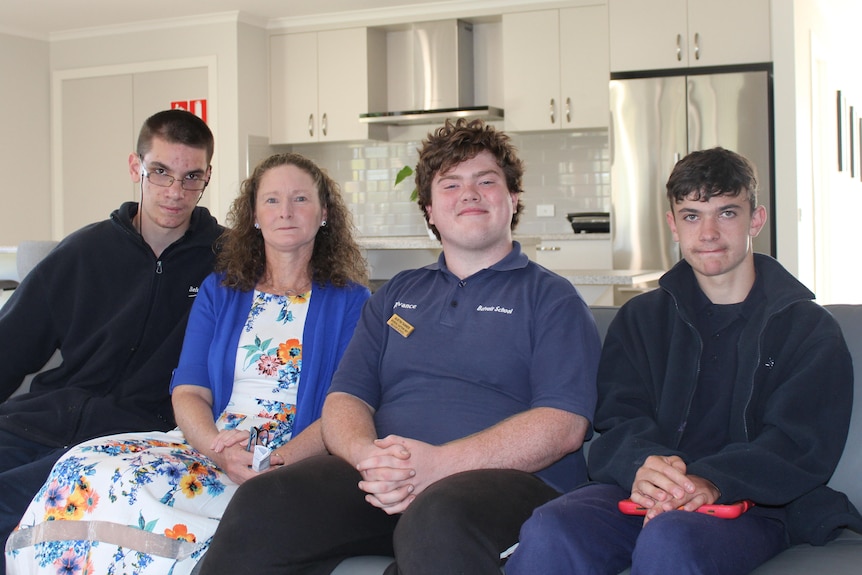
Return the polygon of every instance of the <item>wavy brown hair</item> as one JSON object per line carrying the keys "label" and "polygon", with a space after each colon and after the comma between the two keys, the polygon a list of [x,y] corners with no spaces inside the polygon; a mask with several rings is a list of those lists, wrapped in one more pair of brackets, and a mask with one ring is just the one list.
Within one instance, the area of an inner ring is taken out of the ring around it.
{"label": "wavy brown hair", "polygon": [[[523,192],[522,181],[524,170],[523,162],[518,158],[516,149],[507,135],[481,120],[468,121],[460,117],[455,123],[447,119],[444,125],[428,135],[419,151],[419,158],[416,169],[415,181],[418,192],[418,204],[427,222],[429,218],[426,207],[432,205],[431,187],[437,173],[444,173],[459,164],[475,157],[484,150],[490,152],[503,172],[509,193],[518,194],[518,201],[511,223],[511,228],[514,232],[524,207],[520,197]],[[435,226],[428,225],[439,240],[440,235]]]}
{"label": "wavy brown hair", "polygon": [[256,201],[261,179],[271,169],[285,165],[293,165],[310,175],[318,192],[321,204],[326,211],[326,225],[319,228],[316,235],[310,263],[310,275],[315,282],[324,285],[328,282],[341,288],[349,283],[367,284],[367,272],[366,263],[354,238],[354,228],[351,215],[342,198],[339,186],[326,172],[309,159],[297,153],[282,153],[268,157],[256,166],[251,176],[241,184],[239,194],[233,202],[227,216],[228,227],[220,240],[215,270],[224,274],[223,285],[242,291],[252,290],[266,271],[266,260],[263,237],[259,230],[254,227]]}

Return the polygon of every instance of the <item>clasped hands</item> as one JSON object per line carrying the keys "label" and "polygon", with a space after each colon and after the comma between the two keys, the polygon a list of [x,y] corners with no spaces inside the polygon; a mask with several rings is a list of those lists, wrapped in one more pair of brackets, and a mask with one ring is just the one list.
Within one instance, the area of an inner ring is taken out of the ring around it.
{"label": "clasped hands", "polygon": [[686,473],[687,468],[685,463],[679,456],[649,456],[637,471],[631,490],[631,500],[647,509],[644,519],[644,526],[650,520],[663,512],[679,509],[687,511],[694,511],[702,505],[715,503],[721,492],[707,479]]}
{"label": "clasped hands", "polygon": [[367,502],[391,515],[403,512],[422,491],[435,481],[449,474],[443,467],[442,446],[435,446],[419,441],[394,435],[390,435],[384,438],[375,440],[362,454],[356,468],[360,472],[362,479],[357,486],[366,493],[365,498]]}

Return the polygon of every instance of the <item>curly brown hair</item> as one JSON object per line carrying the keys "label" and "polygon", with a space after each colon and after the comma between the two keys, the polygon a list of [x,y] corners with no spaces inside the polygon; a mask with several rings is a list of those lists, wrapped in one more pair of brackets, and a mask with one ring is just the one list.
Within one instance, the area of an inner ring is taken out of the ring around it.
{"label": "curly brown hair", "polygon": [[314,182],[322,205],[327,214],[326,225],[319,228],[315,238],[313,252],[309,265],[311,278],[319,284],[330,283],[341,288],[349,283],[367,284],[367,269],[365,260],[354,238],[354,228],[351,215],[342,198],[339,186],[328,174],[311,160],[297,153],[280,153],[266,158],[256,166],[251,176],[241,184],[239,194],[233,202],[227,216],[228,227],[220,240],[215,270],[224,274],[223,285],[242,291],[252,290],[266,271],[266,260],[263,237],[254,226],[256,201],[261,179],[271,169],[285,165],[293,165],[309,174]]}
{"label": "curly brown hair", "polygon": [[[517,156],[517,150],[506,134],[478,119],[470,121],[460,117],[454,124],[448,118],[444,125],[428,135],[422,144],[416,169],[415,181],[418,192],[418,204],[427,222],[429,218],[426,207],[432,205],[431,188],[435,176],[441,172],[445,172],[459,164],[475,157],[484,150],[490,152],[503,172],[509,192],[518,194],[518,201],[515,212],[512,217],[511,228],[514,232],[524,207],[520,198],[523,192],[522,181],[524,170],[523,162]],[[436,227],[428,223],[429,227],[439,240],[440,235]]]}

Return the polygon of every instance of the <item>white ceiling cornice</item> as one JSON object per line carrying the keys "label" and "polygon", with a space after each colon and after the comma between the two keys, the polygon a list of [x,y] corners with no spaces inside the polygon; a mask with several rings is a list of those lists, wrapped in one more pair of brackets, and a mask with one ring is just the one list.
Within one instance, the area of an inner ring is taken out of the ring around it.
{"label": "white ceiling cornice", "polygon": [[130,24],[73,30],[50,34],[49,41],[63,41],[152,31],[206,25],[243,22],[262,27],[266,27],[266,20],[237,11],[231,11],[219,13],[207,14],[190,17],[182,17],[143,21]]}
{"label": "white ceiling cornice", "polygon": [[297,17],[273,18],[268,22],[267,27],[270,31],[288,32],[356,26],[383,26],[446,18],[475,18],[522,10],[548,9],[566,6],[596,4],[605,4],[606,0],[475,0],[467,3],[462,0],[444,0],[395,7],[375,9],[362,9]]}

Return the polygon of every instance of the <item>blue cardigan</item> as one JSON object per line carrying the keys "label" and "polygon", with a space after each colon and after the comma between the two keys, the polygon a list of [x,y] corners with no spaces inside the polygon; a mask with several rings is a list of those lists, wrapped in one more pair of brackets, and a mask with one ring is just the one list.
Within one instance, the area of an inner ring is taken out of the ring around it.
{"label": "blue cardigan", "polygon": [[[191,310],[178,367],[174,371],[170,387],[171,393],[177,385],[196,385],[209,388],[213,395],[213,415],[216,419],[226,407],[232,392],[238,342],[252,304],[253,290],[243,292],[221,286],[222,275],[214,273],[204,279]],[[298,391],[297,410],[293,433],[294,437],[319,418],[323,404],[332,376],[351,337],[363,306],[370,294],[364,286],[351,284],[343,288],[315,283],[303,332],[303,363]]]}

